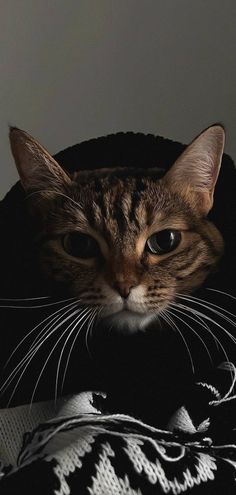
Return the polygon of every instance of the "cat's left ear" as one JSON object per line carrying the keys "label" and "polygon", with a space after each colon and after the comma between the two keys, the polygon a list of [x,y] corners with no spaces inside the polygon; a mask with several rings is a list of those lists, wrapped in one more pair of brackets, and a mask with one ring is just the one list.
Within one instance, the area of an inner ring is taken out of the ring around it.
{"label": "cat's left ear", "polygon": [[11,148],[20,177],[23,186],[26,192],[37,191],[56,190],[61,189],[63,185],[70,184],[71,180],[70,178],[48,152],[32,137],[26,132],[14,127],[11,127],[9,135]]}
{"label": "cat's left ear", "polygon": [[197,213],[201,215],[207,215],[213,205],[213,198],[215,186],[220,169],[224,147],[225,137],[225,132],[222,126],[215,125],[208,128],[204,131],[187,147],[164,177],[163,180],[172,191],[183,196],[194,208]]}

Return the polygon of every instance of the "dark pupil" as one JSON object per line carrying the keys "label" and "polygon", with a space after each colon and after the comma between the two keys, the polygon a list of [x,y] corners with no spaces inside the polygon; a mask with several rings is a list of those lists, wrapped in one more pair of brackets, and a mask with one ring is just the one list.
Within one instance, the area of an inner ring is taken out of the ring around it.
{"label": "dark pupil", "polygon": [[148,239],[147,243],[147,247],[148,251],[154,254],[159,254],[159,255],[167,253],[173,250],[177,247],[180,242],[181,238],[181,233],[176,230],[166,229],[164,230],[154,234]]}
{"label": "dark pupil", "polygon": [[66,235],[63,242],[65,251],[69,254],[75,257],[86,258],[90,258],[96,256],[99,252],[99,247],[97,241],[92,237],[88,235],[79,233],[78,232],[74,232]]}

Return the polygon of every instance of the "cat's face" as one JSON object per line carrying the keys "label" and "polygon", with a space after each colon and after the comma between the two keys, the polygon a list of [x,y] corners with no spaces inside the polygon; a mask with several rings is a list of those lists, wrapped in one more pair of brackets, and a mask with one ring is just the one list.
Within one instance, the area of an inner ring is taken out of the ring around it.
{"label": "cat's face", "polygon": [[17,129],[11,130],[11,142],[13,152],[23,185],[29,197],[29,209],[37,222],[39,251],[42,270],[52,286],[59,287],[63,292],[79,299],[81,305],[101,308],[101,314],[119,327],[123,325],[131,330],[145,327],[149,320],[168,306],[180,294],[191,292],[202,284],[210,272],[215,268],[222,253],[223,241],[218,229],[205,218],[213,203],[213,193],[220,166],[224,141],[224,130],[219,126],[213,126],[201,134],[185,151],[164,177],[158,169],[101,169],[94,171],[81,171],[69,177],[43,148],[27,134]]}

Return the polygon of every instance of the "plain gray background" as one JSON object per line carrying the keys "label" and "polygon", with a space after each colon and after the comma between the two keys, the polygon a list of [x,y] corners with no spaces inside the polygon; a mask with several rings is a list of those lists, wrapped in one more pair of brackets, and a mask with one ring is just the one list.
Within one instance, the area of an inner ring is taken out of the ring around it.
{"label": "plain gray background", "polygon": [[227,151],[236,159],[236,144],[235,140],[236,76],[235,52],[236,38],[236,0],[56,0],[20,0],[0,1],[0,148],[1,152],[0,197],[4,195],[17,178],[8,143],[8,124],[15,125],[28,131],[53,153],[79,141],[113,132],[130,130],[155,133],[187,143],[205,127],[212,123],[221,121],[225,124],[227,133]]}

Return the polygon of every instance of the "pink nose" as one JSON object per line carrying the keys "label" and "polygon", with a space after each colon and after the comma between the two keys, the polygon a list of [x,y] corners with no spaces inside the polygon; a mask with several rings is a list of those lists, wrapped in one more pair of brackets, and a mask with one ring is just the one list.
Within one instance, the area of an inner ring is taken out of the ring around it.
{"label": "pink nose", "polygon": [[113,284],[113,288],[119,293],[122,298],[127,299],[133,287],[134,286],[129,283],[121,282],[116,282]]}

